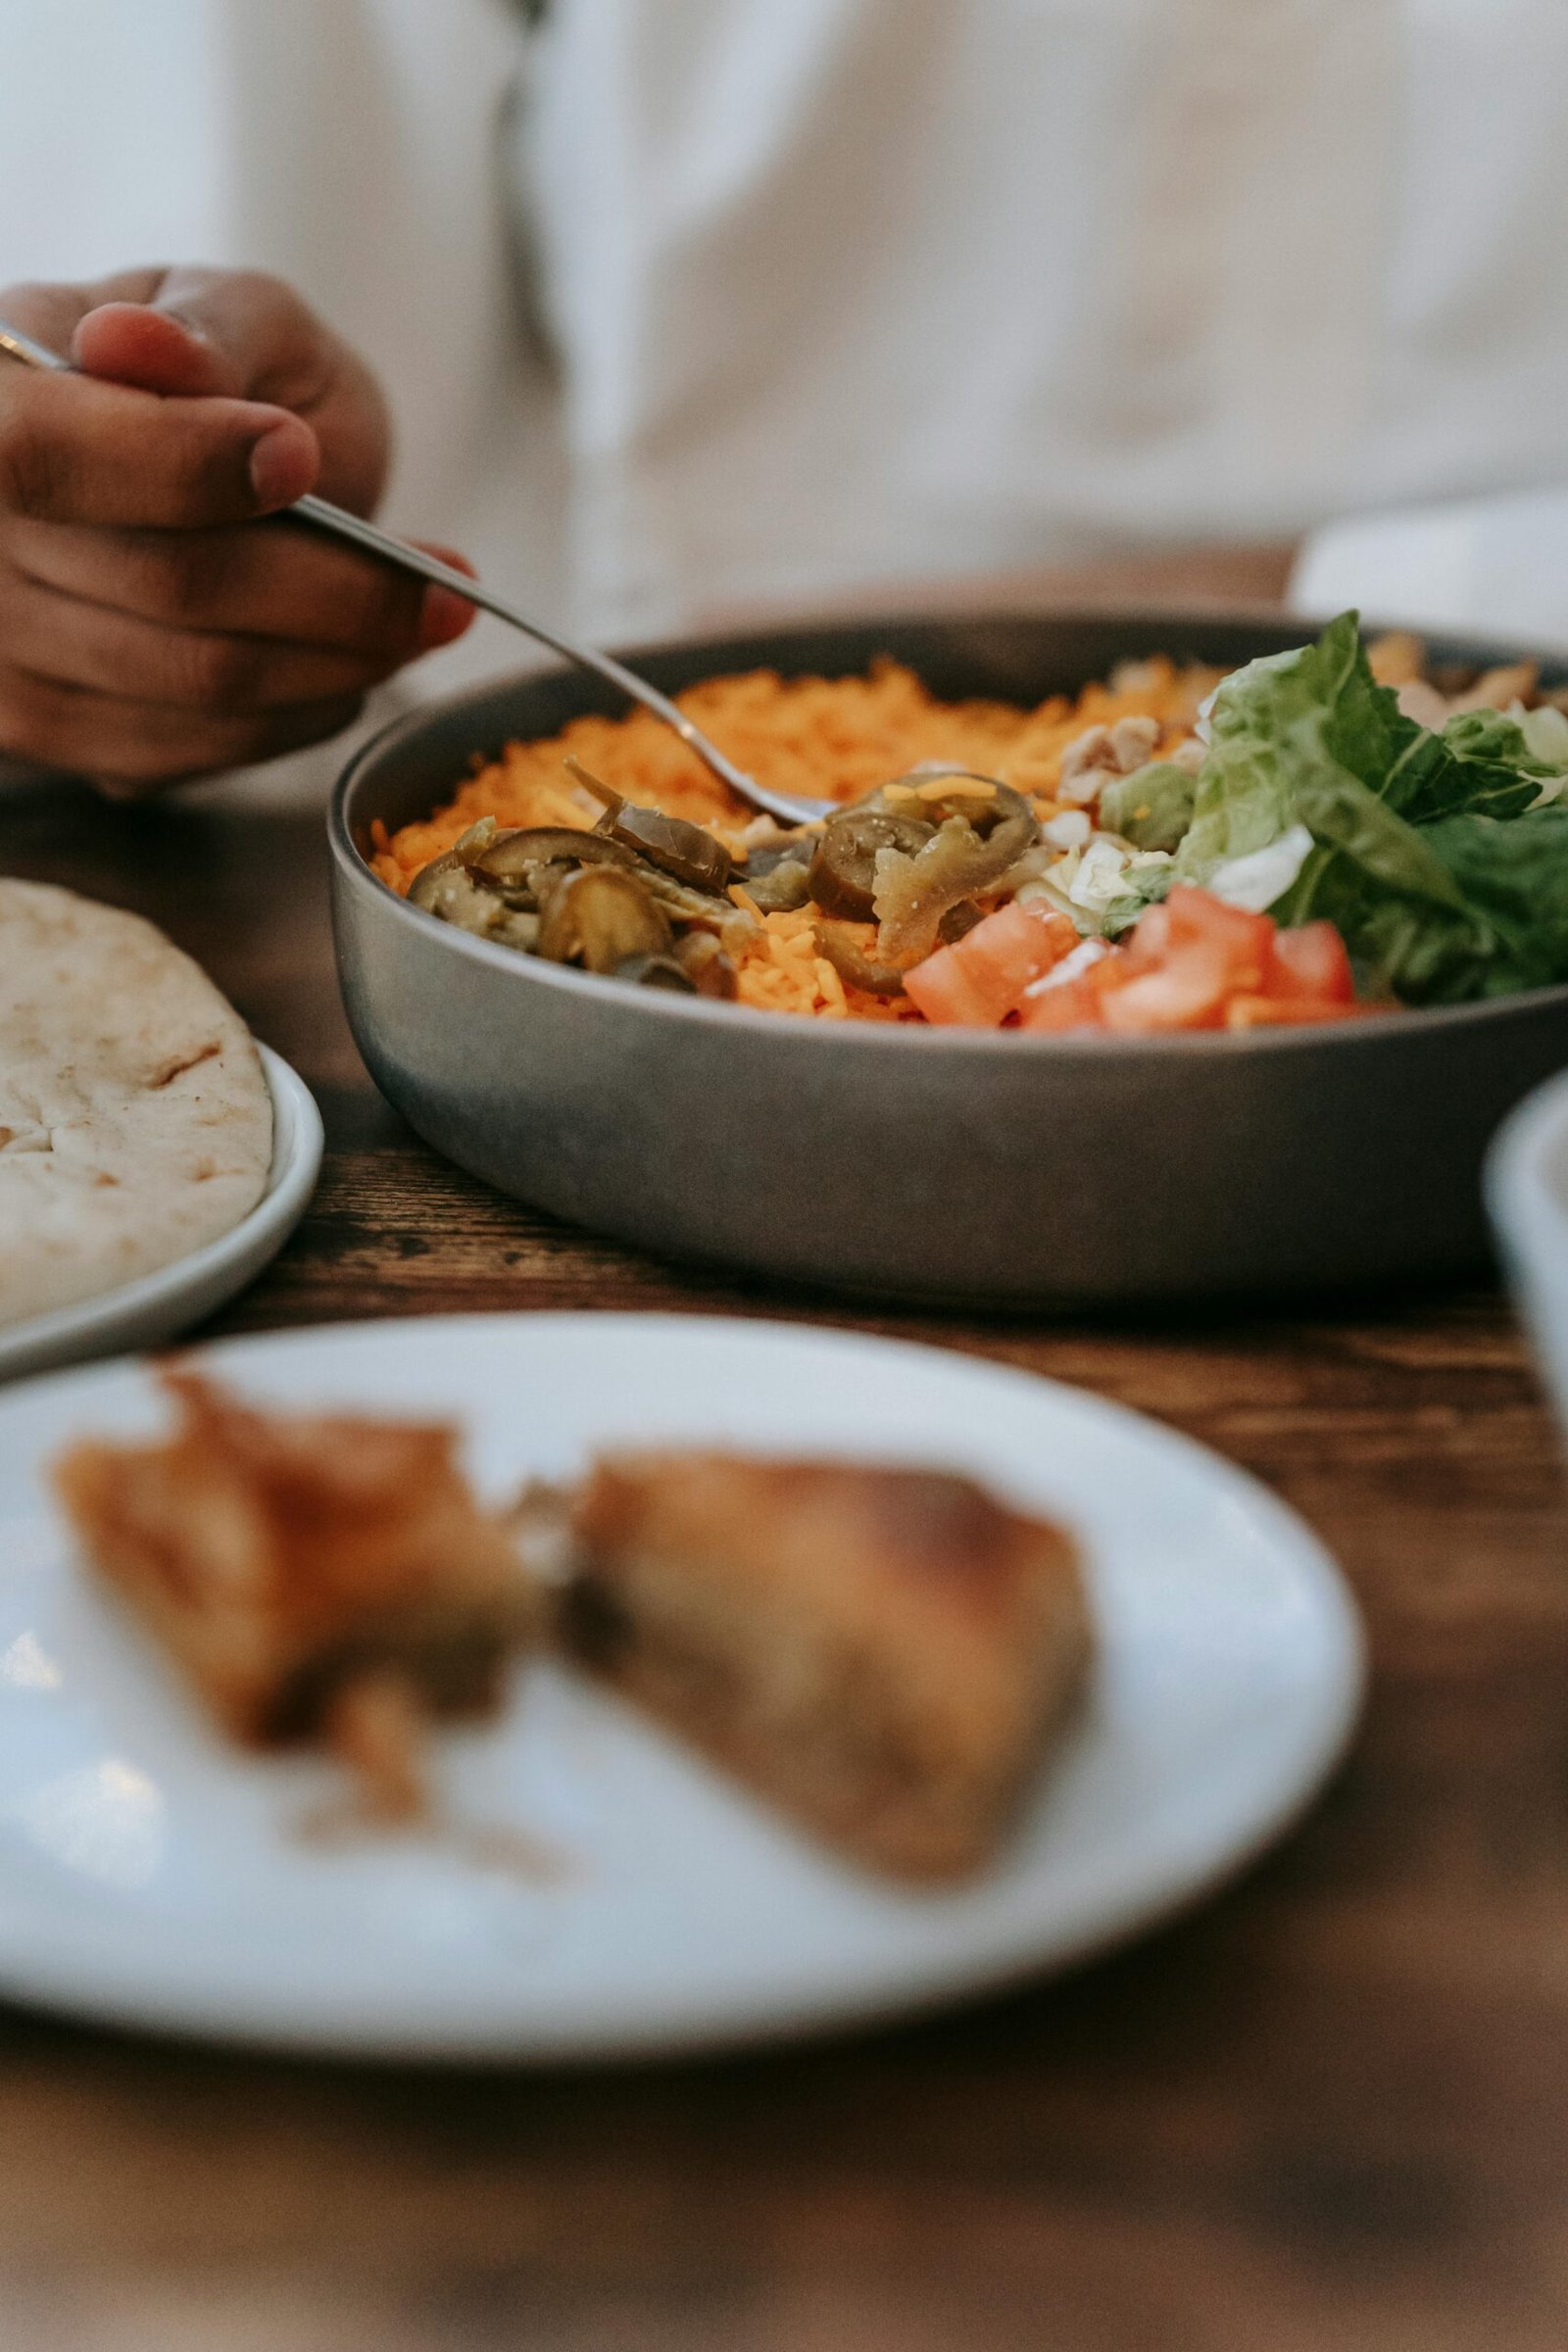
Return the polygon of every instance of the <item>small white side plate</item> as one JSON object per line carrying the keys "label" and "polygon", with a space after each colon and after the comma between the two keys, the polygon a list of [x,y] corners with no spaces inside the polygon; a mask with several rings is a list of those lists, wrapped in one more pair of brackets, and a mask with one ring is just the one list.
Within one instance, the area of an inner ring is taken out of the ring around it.
{"label": "small white side plate", "polygon": [[1287,596],[1291,611],[1324,619],[1351,605],[1380,619],[1392,615],[1416,627],[1568,644],[1568,579],[1560,557],[1568,522],[1568,494],[1554,490],[1494,495],[1352,515],[1327,524],[1307,537],[1298,556]]}
{"label": "small white side plate", "polygon": [[903,2012],[1082,1958],[1172,1912],[1257,1852],[1298,1810],[1337,1758],[1356,1712],[1363,1671],[1356,1616],[1336,1568],[1302,1523],[1245,1475],[1184,1439],[1108,1402],[956,1353],[800,1327],[664,1316],[527,1314],[342,1326],[220,1344],[203,1360],[256,1397],[302,1409],[349,1405],[460,1418],[480,1491],[503,1495],[526,1475],[567,1476],[609,1442],[699,1443],[959,1466],[1078,1530],[1088,1561],[1102,1647],[1084,1719],[1050,1765],[997,1867],[960,1891],[910,1893],[838,1862],[632,1713],[555,1667],[527,1671],[499,1724],[442,1741],[445,1802],[466,1822],[518,1827],[566,1856],[565,1875],[542,1884],[414,1834],[324,1848],[301,1838],[300,1823],[338,1784],[322,1761],[252,1759],[223,1747],[132,1627],[90,1588],[46,1498],[46,1464],[68,1438],[152,1430],[162,1411],[143,1370],[123,1363],[37,1384],[0,1399],[0,1992],[92,2016],[278,2046],[387,2055],[577,2059],[687,2050]]}
{"label": "small white side plate", "polygon": [[0,1382],[96,1356],[156,1346],[202,1319],[241,1290],[280,1249],[302,1215],[318,1179],[323,1141],[320,1115],[308,1088],[290,1066],[270,1048],[258,1046],[273,1107],[273,1152],[267,1189],[257,1205],[231,1229],[195,1251],[133,1281],[41,1316],[0,1328]]}
{"label": "small white side plate", "polygon": [[1485,1195],[1513,1291],[1554,1402],[1561,1434],[1568,1439],[1568,1072],[1540,1086],[1508,1116],[1492,1144],[1485,1168]]}

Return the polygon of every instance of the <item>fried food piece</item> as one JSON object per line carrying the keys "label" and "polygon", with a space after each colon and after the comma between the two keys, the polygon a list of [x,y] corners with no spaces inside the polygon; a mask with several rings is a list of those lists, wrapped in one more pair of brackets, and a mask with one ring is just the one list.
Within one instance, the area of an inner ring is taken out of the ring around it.
{"label": "fried food piece", "polygon": [[598,1461],[572,1503],[575,1565],[561,1606],[566,1651],[849,1856],[900,1877],[937,1882],[976,1871],[992,1854],[1023,1786],[1081,1685],[1091,1645],[1088,1610],[1072,1544],[1057,1528],[1014,1514],[961,1476],[828,1462],[751,1461],[717,1453],[647,1453]]}
{"label": "fried food piece", "polygon": [[410,1811],[415,1729],[421,1717],[482,1713],[495,1704],[508,1654],[534,1631],[539,1603],[503,1527],[475,1504],[457,1463],[453,1429],[347,1416],[293,1416],[253,1410],[189,1371],[162,1375],[182,1415],[173,1436],[146,1446],[78,1442],[54,1466],[54,1486],[90,1562],[149,1625],[232,1738],[261,1746],[326,1738],[381,1788],[385,1811]]}
{"label": "fried food piece", "polygon": [[1368,665],[1377,684],[1397,689],[1424,679],[1427,655],[1425,643],[1417,634],[1403,630],[1383,632],[1366,647]]}

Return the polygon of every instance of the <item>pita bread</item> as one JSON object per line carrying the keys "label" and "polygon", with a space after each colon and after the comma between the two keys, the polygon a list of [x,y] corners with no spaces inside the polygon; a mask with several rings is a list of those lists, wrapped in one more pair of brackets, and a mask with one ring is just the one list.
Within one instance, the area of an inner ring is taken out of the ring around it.
{"label": "pita bread", "polygon": [[255,1045],[243,1022],[195,963],[147,921],[61,889],[0,878],[0,1326],[84,1299],[173,1262],[230,1229],[256,1204],[266,1188],[272,1149],[272,1106]]}

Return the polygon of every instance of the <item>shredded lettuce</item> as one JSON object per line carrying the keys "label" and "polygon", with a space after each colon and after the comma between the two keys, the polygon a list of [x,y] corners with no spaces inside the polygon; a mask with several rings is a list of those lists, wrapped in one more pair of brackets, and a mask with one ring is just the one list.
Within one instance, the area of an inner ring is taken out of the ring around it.
{"label": "shredded lettuce", "polygon": [[1290,890],[1315,846],[1311,833],[1298,821],[1271,843],[1245,856],[1226,860],[1213,871],[1206,886],[1211,894],[1228,904],[1254,912],[1265,911]]}
{"label": "shredded lettuce", "polygon": [[1098,820],[1101,826],[1128,841],[1141,851],[1174,852],[1189,829],[1194,811],[1196,780],[1188,770],[1170,761],[1152,761],[1104,785],[1101,796]]}
{"label": "shredded lettuce", "polygon": [[1131,863],[1125,874],[1123,894],[1108,905],[1100,920],[1100,933],[1104,939],[1116,941],[1131,929],[1149,906],[1164,900],[1177,877],[1174,862],[1168,856],[1152,854]]}
{"label": "shredded lettuce", "polygon": [[[1396,698],[1373,679],[1360,645],[1356,616],[1348,612],[1331,624],[1315,644],[1250,662],[1222,681],[1211,703],[1208,749],[1199,781],[1193,822],[1176,856],[1180,878],[1205,886],[1220,865],[1263,850],[1301,822],[1317,840],[1343,847],[1357,836],[1362,850],[1386,866],[1399,868],[1402,853],[1383,806],[1390,780],[1423,732],[1399,712]],[[1442,895],[1444,882],[1427,871],[1427,882]]]}

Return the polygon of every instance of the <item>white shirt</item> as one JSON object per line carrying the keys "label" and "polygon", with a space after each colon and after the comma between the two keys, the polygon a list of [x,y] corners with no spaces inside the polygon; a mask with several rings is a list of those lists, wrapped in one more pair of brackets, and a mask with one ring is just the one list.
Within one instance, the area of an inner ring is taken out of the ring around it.
{"label": "white shirt", "polygon": [[[732,603],[822,600],[842,588],[1020,567],[1134,541],[1283,533],[1371,503],[1568,479],[1568,8],[1559,0],[557,0],[537,36],[510,0],[8,0],[0,15],[0,277],[78,275],[157,258],[261,263],[286,273],[373,359],[402,427],[392,519],[462,544],[519,596],[608,637],[662,628]],[[492,635],[440,661],[500,667],[514,657]]]}

